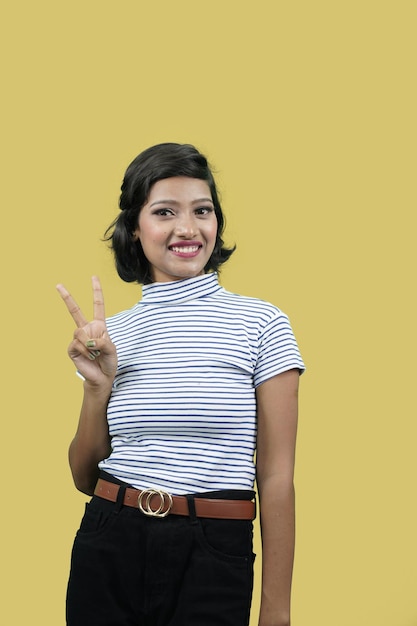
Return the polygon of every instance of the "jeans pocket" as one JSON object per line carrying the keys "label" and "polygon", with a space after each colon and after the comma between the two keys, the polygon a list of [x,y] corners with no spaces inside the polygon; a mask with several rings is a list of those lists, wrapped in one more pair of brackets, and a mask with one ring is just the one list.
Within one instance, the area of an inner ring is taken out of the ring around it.
{"label": "jeans pocket", "polygon": [[100,534],[109,528],[116,517],[117,514],[113,510],[103,509],[92,501],[85,504],[85,510],[77,535],[93,535]]}
{"label": "jeans pocket", "polygon": [[253,525],[252,521],[244,520],[228,520],[206,519],[199,519],[198,523],[196,526],[199,542],[202,548],[218,558],[229,562],[232,561],[246,563],[254,560],[253,549]]}

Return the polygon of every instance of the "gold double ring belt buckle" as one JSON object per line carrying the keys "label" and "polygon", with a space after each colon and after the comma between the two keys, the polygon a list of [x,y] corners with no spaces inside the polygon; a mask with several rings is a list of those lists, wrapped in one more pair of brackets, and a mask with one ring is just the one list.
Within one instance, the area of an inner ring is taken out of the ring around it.
{"label": "gold double ring belt buckle", "polygon": [[[147,516],[163,518],[168,515],[173,505],[173,499],[170,494],[160,489],[153,488],[143,490],[138,497],[138,506],[141,512]],[[159,503],[157,507],[153,509],[151,503],[154,496],[158,496],[159,499]]]}

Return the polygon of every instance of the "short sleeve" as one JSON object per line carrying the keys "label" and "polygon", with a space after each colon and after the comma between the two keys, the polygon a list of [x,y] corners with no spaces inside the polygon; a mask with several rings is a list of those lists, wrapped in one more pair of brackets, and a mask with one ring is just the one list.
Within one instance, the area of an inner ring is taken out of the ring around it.
{"label": "short sleeve", "polygon": [[288,316],[277,308],[274,315],[264,327],[259,338],[258,356],[254,373],[254,386],[256,387],[270,378],[276,375],[292,369],[299,369],[301,375],[305,370],[305,366],[298,347]]}

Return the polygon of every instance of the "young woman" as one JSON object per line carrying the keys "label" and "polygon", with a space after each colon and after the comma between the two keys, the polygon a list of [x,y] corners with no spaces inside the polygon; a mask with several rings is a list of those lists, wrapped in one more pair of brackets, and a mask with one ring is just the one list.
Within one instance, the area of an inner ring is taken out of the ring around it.
{"label": "young woman", "polygon": [[75,486],[91,497],[74,543],[67,599],[68,626],[246,626],[249,622],[253,578],[252,521],[255,516],[254,489],[255,472],[259,499],[263,549],[262,599],[258,626],[288,626],[290,622],[290,596],[294,543],[294,496],[293,479],[297,416],[298,380],[304,366],[287,317],[272,304],[226,291],[218,283],[217,270],[233,253],[222,241],[224,219],[212,173],[205,157],[192,146],[168,143],[154,146],[141,153],[127,169],[121,190],[119,215],[108,231],[120,278],[143,284],[142,299],[132,308],[106,320],[100,280],[93,278],[94,319],[89,323],[63,285],[57,287],[77,326],[68,352],[84,382],[84,397],[77,431],[68,451]]}

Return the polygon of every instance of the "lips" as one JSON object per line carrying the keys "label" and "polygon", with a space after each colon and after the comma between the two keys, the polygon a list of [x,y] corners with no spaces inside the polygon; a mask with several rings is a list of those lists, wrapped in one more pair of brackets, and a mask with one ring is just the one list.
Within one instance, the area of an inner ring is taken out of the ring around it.
{"label": "lips", "polygon": [[176,242],[168,246],[169,250],[177,256],[185,258],[193,257],[197,255],[202,247],[202,243],[198,241],[184,241],[182,242]]}

